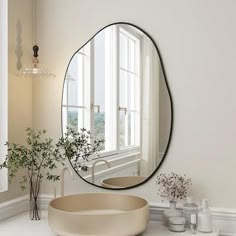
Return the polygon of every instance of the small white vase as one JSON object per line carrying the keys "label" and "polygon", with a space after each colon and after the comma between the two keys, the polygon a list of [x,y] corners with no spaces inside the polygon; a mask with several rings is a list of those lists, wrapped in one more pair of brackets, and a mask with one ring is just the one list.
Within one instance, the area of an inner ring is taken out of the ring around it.
{"label": "small white vase", "polygon": [[172,200],[170,202],[170,208],[164,211],[163,214],[163,219],[164,225],[168,227],[169,225],[169,218],[172,217],[177,217],[182,216],[182,211],[178,210],[176,207],[177,202]]}

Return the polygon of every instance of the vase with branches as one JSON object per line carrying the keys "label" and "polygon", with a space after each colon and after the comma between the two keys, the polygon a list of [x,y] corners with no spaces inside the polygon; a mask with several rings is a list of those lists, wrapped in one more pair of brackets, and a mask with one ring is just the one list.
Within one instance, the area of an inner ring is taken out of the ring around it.
{"label": "vase with branches", "polygon": [[31,211],[31,220],[40,220],[39,212],[38,199],[39,194],[40,190],[40,185],[43,180],[56,181],[60,179],[59,175],[53,173],[53,170],[57,169],[58,164],[64,166],[65,158],[60,152],[59,148],[53,144],[53,139],[46,137],[47,130],[40,130],[36,131],[30,128],[26,128],[26,144],[24,145],[6,142],[8,149],[8,154],[7,154],[4,162],[0,165],[0,169],[7,168],[8,170],[9,182],[15,177],[17,173],[20,169],[24,169],[26,174],[22,175],[19,181],[21,189],[24,191],[29,183],[30,201],[32,206]]}
{"label": "vase with branches", "polygon": [[189,189],[192,184],[191,178],[189,178],[185,175],[180,175],[176,173],[172,172],[170,173],[162,173],[157,176],[157,180],[156,183],[159,187],[158,189],[158,193],[163,200],[168,200],[170,203],[170,209],[167,209],[163,214],[164,222],[167,226],[169,217],[176,216],[180,216],[183,214],[178,210],[176,208],[176,204],[178,200],[181,200],[187,197]]}

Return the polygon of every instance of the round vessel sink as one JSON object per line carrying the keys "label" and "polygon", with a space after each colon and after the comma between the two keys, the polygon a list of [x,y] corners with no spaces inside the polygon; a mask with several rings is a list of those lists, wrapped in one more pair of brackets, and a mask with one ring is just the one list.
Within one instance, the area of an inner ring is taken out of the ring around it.
{"label": "round vessel sink", "polygon": [[146,177],[140,176],[127,176],[123,177],[117,177],[105,179],[101,182],[101,184],[103,187],[112,188],[125,188],[129,187],[142,183],[144,180],[145,182]]}
{"label": "round vessel sink", "polygon": [[111,236],[133,236],[144,232],[147,227],[149,220],[149,207],[147,201],[139,197],[128,195],[105,193],[88,193],[84,194],[71,195],[55,199],[50,202],[48,212],[48,217],[49,225],[54,232],[62,236],[96,235]]}

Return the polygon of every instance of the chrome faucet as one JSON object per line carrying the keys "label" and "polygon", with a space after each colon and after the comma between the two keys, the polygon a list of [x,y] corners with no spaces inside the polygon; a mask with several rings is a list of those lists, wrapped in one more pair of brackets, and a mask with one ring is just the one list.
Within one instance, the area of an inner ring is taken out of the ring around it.
{"label": "chrome faucet", "polygon": [[103,159],[98,159],[100,160],[95,161],[92,166],[92,183],[94,183],[94,173],[95,165],[99,162],[105,162],[107,165],[109,169],[111,167],[109,162]]}
{"label": "chrome faucet", "polygon": [[64,167],[61,172],[60,178],[61,190],[61,196],[64,196],[64,176],[66,171],[68,171],[70,174],[73,181],[74,179],[74,175],[72,171],[68,167]]}

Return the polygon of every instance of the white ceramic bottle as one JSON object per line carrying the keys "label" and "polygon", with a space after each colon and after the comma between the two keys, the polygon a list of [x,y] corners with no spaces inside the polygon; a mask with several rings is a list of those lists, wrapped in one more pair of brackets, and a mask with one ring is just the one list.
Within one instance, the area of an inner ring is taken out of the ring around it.
{"label": "white ceramic bottle", "polygon": [[209,200],[205,199],[203,200],[202,201],[202,205],[200,210],[198,214],[198,231],[200,232],[209,233],[213,231],[212,220],[212,215],[211,211],[208,206],[208,201]]}
{"label": "white ceramic bottle", "polygon": [[186,228],[190,228],[190,223],[191,215],[193,214],[197,215],[198,213],[198,205],[196,205],[193,201],[192,197],[187,197],[187,201],[186,202],[183,206],[183,215],[186,220]]}

